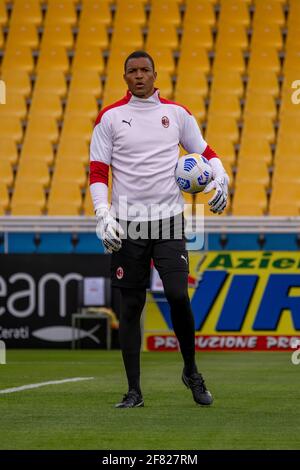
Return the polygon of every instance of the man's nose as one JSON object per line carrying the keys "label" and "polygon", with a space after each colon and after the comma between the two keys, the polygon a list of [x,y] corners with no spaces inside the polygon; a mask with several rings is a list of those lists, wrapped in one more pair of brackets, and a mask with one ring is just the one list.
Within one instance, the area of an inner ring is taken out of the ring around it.
{"label": "man's nose", "polygon": [[143,78],[143,74],[142,70],[140,70],[138,69],[136,73],[136,78],[138,79]]}

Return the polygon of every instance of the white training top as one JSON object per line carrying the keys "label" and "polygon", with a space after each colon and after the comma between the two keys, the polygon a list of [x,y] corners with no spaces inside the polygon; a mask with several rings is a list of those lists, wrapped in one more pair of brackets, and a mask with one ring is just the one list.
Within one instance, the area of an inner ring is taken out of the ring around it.
{"label": "white training top", "polygon": [[[170,210],[172,216],[179,213],[183,210],[184,201],[174,176],[175,168],[179,155],[179,143],[190,153],[203,153],[207,146],[195,119],[187,109],[178,104],[164,99],[159,96],[159,90],[156,90],[152,96],[147,99],[138,98],[129,92],[123,99],[102,110],[99,115],[93,132],[90,150],[90,164],[91,172],[90,176],[91,192],[96,211],[100,201],[101,186],[108,183],[108,169],[111,165],[112,175],[112,208],[120,218],[129,220],[153,220],[167,216]],[[137,219],[137,204],[143,204],[147,211],[141,208]],[[166,211],[161,212],[164,204]]]}

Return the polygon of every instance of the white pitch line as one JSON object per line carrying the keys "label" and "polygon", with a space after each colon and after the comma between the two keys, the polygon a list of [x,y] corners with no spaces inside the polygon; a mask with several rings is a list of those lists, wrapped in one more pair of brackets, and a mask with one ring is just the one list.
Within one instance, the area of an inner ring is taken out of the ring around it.
{"label": "white pitch line", "polygon": [[92,380],[95,378],[93,377],[76,377],[78,378],[73,378],[46,382],[33,384],[23,385],[23,386],[11,388],[0,390],[0,394],[6,394],[10,393],[19,392],[25,390],[38,388],[49,385],[61,384],[71,382],[76,382],[88,380]]}

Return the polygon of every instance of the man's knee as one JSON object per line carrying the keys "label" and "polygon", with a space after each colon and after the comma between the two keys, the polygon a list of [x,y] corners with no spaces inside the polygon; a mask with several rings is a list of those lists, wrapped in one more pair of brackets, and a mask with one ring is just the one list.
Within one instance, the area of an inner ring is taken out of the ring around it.
{"label": "man's knee", "polygon": [[145,303],[146,293],[146,289],[121,289],[122,299],[122,307],[121,309],[123,316],[131,316],[140,315],[143,309]]}

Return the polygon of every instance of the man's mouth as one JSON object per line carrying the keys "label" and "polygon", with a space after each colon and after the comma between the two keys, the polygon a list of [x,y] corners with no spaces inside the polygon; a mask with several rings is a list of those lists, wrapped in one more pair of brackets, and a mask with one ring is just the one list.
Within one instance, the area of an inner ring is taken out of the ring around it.
{"label": "man's mouth", "polygon": [[136,86],[136,88],[143,88],[144,86],[144,84],[142,83],[137,83]]}

